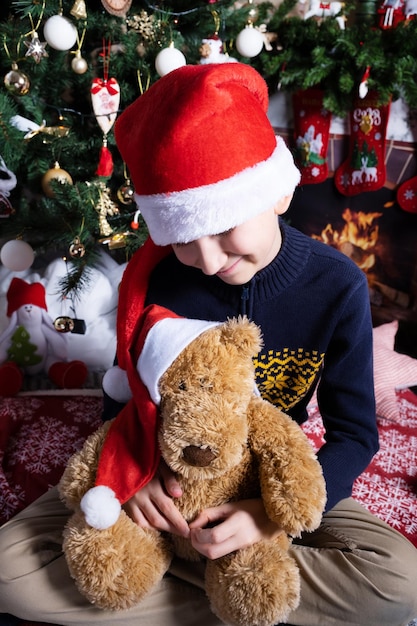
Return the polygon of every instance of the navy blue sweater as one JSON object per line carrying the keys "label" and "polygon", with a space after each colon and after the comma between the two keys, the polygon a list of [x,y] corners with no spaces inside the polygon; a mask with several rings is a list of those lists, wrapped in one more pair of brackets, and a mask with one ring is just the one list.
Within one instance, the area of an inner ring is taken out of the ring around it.
{"label": "navy blue sweater", "polygon": [[243,286],[228,285],[215,276],[206,276],[199,270],[182,265],[172,254],[165,258],[153,272],[148,289],[147,304],[158,303],[185,317],[222,321],[243,313],[262,328],[264,347],[255,360],[256,376],[261,395],[288,413],[300,424],[307,419],[306,407],[318,382],[318,400],[326,432],[324,444],[318,454],[327,485],[327,510],[351,494],[353,481],[368,465],[378,448],[373,382],[372,349],[372,329],[367,282],[364,273],[347,257],[330,247],[308,237],[281,221],[283,240],[281,249],[274,261],[255,275],[249,283]]}

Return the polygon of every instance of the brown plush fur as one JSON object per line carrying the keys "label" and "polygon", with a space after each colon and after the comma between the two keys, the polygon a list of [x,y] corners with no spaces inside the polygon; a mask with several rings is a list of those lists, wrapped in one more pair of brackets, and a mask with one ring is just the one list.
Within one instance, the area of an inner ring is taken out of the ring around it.
{"label": "brown plush fur", "polygon": [[[239,318],[209,329],[187,346],[160,379],[161,411],[160,448],[165,461],[176,473],[185,494],[175,502],[186,520],[191,522],[201,510],[233,500],[262,496],[267,513],[285,532],[273,541],[263,541],[206,564],[206,588],[213,612],[227,624],[241,626],[269,626],[286,620],[299,601],[300,584],[297,566],[288,551],[290,538],[319,526],[325,502],[325,487],[320,466],[305,435],[294,421],[254,393],[254,376],[252,359],[260,349],[261,342],[259,328],[248,320]],[[122,512],[116,524],[107,530],[95,530],[88,526],[79,510],[80,497],[93,485],[97,462],[108,425],[104,425],[70,461],[60,484],[60,493],[67,506],[75,511],[65,530],[64,549],[70,570],[80,590],[90,601],[103,608],[122,609],[138,603],[157,583],[168,568],[172,553],[189,560],[197,560],[201,558],[186,539],[141,529]]]}

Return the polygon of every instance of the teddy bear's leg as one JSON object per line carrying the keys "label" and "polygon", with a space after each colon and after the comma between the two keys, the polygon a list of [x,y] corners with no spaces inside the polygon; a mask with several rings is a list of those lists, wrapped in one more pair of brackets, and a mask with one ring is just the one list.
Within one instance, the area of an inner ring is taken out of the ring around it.
{"label": "teddy bear's leg", "polygon": [[21,389],[23,382],[23,374],[17,364],[11,361],[7,361],[0,366],[0,397],[10,397],[16,395]]}
{"label": "teddy bear's leg", "polygon": [[283,549],[279,539],[273,542],[262,541],[254,545],[216,560],[207,562],[206,575],[206,590],[211,603],[212,611],[223,621],[232,626],[272,626],[287,620],[290,612],[298,606],[300,591],[299,571],[295,562],[288,554],[287,549]]}
{"label": "teddy bear's leg", "polygon": [[89,526],[80,512],[75,513],[69,520],[64,531],[64,550],[70,573],[75,578],[78,589],[92,603],[100,608],[114,610],[126,609],[138,604],[161,579],[168,568],[172,557],[169,546],[158,532],[140,528],[122,511],[116,524],[105,530],[98,530]]}

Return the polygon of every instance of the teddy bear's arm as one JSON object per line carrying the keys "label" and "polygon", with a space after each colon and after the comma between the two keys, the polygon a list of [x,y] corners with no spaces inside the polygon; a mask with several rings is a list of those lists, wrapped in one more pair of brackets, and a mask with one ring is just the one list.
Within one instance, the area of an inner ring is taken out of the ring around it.
{"label": "teddy bear's arm", "polygon": [[251,401],[249,409],[250,431],[250,445],[258,461],[262,496],[267,514],[286,532],[292,536],[299,536],[302,531],[311,531],[319,526],[326,501],[326,490],[321,468],[310,442],[297,423],[267,401],[254,397]]}

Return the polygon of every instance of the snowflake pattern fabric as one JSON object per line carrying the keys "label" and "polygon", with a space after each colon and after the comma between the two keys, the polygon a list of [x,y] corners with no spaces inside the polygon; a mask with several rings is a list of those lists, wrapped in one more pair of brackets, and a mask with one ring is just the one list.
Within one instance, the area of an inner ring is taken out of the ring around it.
{"label": "snowflake pattern fabric", "polygon": [[58,482],[69,457],[82,446],[85,439],[101,422],[102,398],[97,396],[73,396],[52,395],[48,396],[25,396],[0,399],[0,458],[1,462],[0,479],[0,524],[3,523]]}
{"label": "snowflake pattern fabric", "polygon": [[[354,483],[353,497],[375,515],[403,534],[417,547],[417,396],[409,389],[396,391],[399,410],[399,416],[396,423],[378,416],[378,426],[380,438],[380,449],[368,467]],[[323,443],[323,435],[324,431],[320,414],[317,405],[310,405],[310,419],[303,425],[303,429],[309,438],[316,451]]]}

